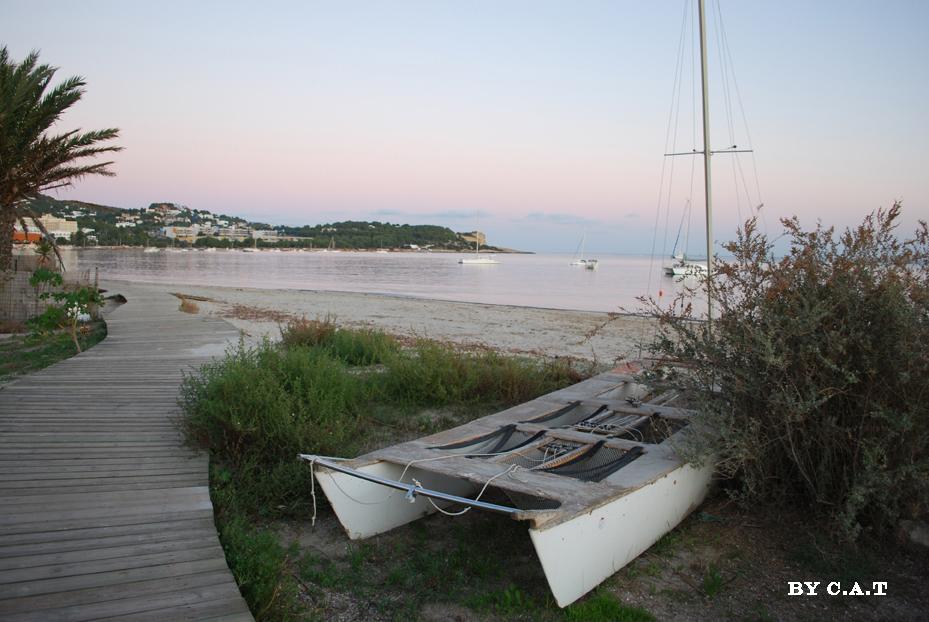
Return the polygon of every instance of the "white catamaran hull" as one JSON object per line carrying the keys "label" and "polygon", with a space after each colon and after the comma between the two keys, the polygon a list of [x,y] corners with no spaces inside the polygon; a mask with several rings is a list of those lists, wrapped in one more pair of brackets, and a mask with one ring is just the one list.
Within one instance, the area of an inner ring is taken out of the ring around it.
{"label": "white catamaran hull", "polygon": [[528,529],[552,593],[560,607],[568,606],[637,557],[675,527],[703,501],[708,490],[712,468],[695,469],[688,465],[683,465],[660,479],[586,514],[547,529]]}

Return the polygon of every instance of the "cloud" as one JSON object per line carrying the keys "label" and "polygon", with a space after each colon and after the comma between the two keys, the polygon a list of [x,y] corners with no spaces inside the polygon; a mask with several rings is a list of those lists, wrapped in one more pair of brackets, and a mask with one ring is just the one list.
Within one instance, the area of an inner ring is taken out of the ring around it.
{"label": "cloud", "polygon": [[555,213],[533,212],[526,215],[523,219],[534,222],[563,225],[576,225],[593,226],[601,224],[600,221],[586,218],[572,214],[562,213]]}
{"label": "cloud", "polygon": [[447,210],[431,212],[422,212],[392,209],[379,209],[369,213],[373,216],[398,217],[422,220],[426,219],[437,220],[464,220],[473,221],[477,218],[484,219],[493,217],[492,213],[481,210]]}

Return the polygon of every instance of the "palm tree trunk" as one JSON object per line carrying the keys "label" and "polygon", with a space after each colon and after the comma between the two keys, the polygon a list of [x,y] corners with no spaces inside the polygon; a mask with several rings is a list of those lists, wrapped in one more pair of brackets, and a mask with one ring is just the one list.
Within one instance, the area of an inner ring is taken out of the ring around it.
{"label": "palm tree trunk", "polygon": [[14,227],[16,220],[16,214],[13,205],[0,205],[0,273],[10,270],[12,267],[12,252]]}

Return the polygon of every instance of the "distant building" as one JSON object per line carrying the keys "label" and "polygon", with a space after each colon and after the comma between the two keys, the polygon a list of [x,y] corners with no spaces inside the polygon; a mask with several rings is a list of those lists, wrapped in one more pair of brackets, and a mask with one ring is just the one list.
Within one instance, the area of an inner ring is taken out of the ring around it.
{"label": "distant building", "polygon": [[276,230],[250,230],[250,236],[255,239],[261,239],[271,241],[277,241],[279,235]]}
{"label": "distant building", "polygon": [[[48,215],[44,215],[38,219],[49,235],[55,238],[70,238],[71,234],[77,232],[78,228],[77,222],[73,220],[69,220]],[[22,241],[32,241],[32,234],[34,233],[41,237],[41,230],[34,220],[30,221],[27,220],[28,236],[23,237]],[[14,231],[25,233],[20,223],[18,222],[14,224]]]}
{"label": "distant building", "polygon": [[247,228],[239,228],[234,226],[232,227],[213,227],[212,234],[216,237],[233,241],[243,241],[250,238],[250,230]]}
{"label": "distant building", "polygon": [[174,226],[166,226],[161,228],[161,234],[168,239],[174,239],[192,243],[195,242],[200,232],[200,227],[197,225],[193,225],[188,227]]}

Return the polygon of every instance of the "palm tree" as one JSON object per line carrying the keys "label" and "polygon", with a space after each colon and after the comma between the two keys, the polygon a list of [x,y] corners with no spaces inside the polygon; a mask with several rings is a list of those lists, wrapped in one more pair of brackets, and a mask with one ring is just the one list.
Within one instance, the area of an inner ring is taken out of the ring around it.
{"label": "palm tree", "polygon": [[61,259],[56,243],[30,208],[30,203],[40,192],[67,186],[86,175],[115,175],[109,168],[114,162],[91,162],[87,160],[103,153],[120,151],[122,147],[100,144],[118,137],[119,130],[114,128],[85,132],[74,130],[54,135],[49,130],[65,111],[83,96],[85,83],[82,77],[70,77],[46,92],[58,68],[38,64],[38,53],[33,51],[20,63],[12,62],[5,46],[0,49],[0,273],[11,266],[14,224],[19,221],[25,230],[36,226],[50,242],[60,263]]}

